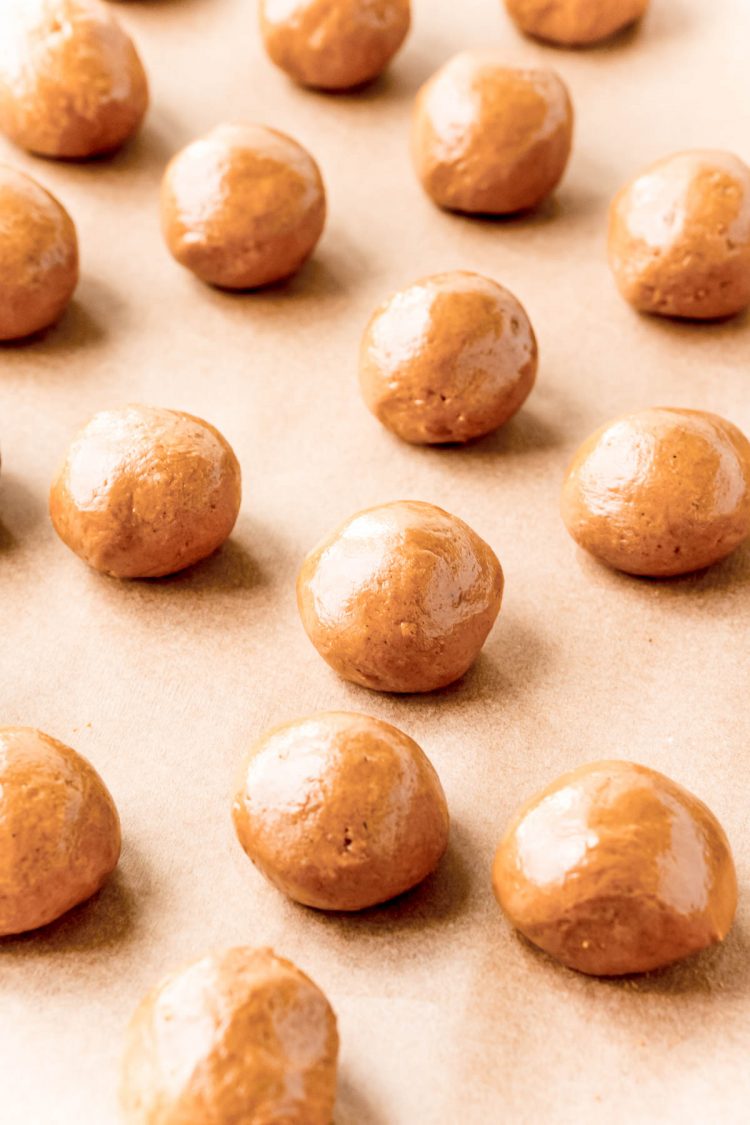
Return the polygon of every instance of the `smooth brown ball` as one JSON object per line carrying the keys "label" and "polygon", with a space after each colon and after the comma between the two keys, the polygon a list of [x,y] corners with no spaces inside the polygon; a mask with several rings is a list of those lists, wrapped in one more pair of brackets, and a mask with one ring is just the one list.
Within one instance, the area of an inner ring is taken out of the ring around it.
{"label": "smooth brown ball", "polygon": [[733,154],[719,151],[692,151],[674,155],[653,164],[619,192],[611,206],[609,227],[609,262],[619,289],[627,301],[642,312],[678,318],[712,319],[736,314],[750,305],[750,167]]}
{"label": "smooth brown ball", "polygon": [[5,166],[0,166],[0,341],[23,338],[50,326],[58,320],[69,303],[78,282],[78,247],[75,227],[68,213],[58,201],[32,178]]}
{"label": "smooth brown ball", "polygon": [[100,777],[89,762],[70,748],[38,730],[24,727],[0,727],[0,936],[22,933],[50,923],[99,890],[118,863],[121,845],[120,822],[113,800]]}
{"label": "smooth brown ball", "polygon": [[536,207],[556,188],[565,170],[572,146],[573,110],[566,86],[553,71],[510,68],[505,65],[505,55],[495,51],[464,51],[445,64],[422,88],[417,97],[412,132],[412,151],[417,173],[427,193],[440,207],[465,213],[510,214]]}
{"label": "smooth brown ball", "polygon": [[383,72],[404,41],[410,26],[410,0],[260,0],[261,29],[266,49],[272,61],[295,80],[303,85],[324,90],[342,90],[359,86],[374,79]]}
{"label": "smooth brown ball", "polygon": [[329,711],[291,722],[267,732],[252,748],[243,765],[232,812],[239,841],[250,859],[277,888],[299,903],[324,910],[355,911],[385,902],[413,888],[435,870],[448,844],[449,816],[443,789],[429,760],[413,740],[392,725],[364,715]]}
{"label": "smooth brown ball", "polygon": [[286,279],[297,271],[311,255],[323,231],[326,215],[326,195],[319,169],[311,155],[295,141],[281,132],[258,125],[222,125],[190,144],[172,159],[164,175],[161,193],[162,230],[170,251],[177,261],[209,284],[229,289],[253,289]]}
{"label": "smooth brown ball", "polygon": [[0,33],[4,38],[0,71],[0,129],[16,144],[36,154],[65,159],[85,158],[114,151],[137,132],[149,104],[147,77],[133,43],[109,9],[99,0],[17,0],[0,22]]}
{"label": "smooth brown ball", "polygon": [[610,422],[591,435],[578,450],[567,473],[562,492],[562,514],[566,527],[579,546],[610,566],[632,574],[659,577],[674,576],[706,567],[724,558],[750,536],[750,442],[732,423],[707,412],[655,407]]}
{"label": "smooth brown ball", "polygon": [[393,295],[374,313],[365,332],[360,351],[360,386],[367,406],[385,426],[406,441],[421,444],[468,441],[488,433],[507,422],[522,406],[534,385],[537,368],[537,342],[527,314],[513,294],[488,278],[462,270],[429,277]]}
{"label": "smooth brown ball", "polygon": [[228,538],[236,522],[241,500],[241,474],[238,460],[226,439],[210,424],[187,413],[137,404],[96,414],[74,439],[50,492],[50,515],[56,531],[66,545],[96,570],[120,578],[152,578],[176,572],[209,556]]}
{"label": "smooth brown ball", "polygon": [[718,821],[700,800],[659,772],[625,761],[607,761],[590,764],[564,775],[526,803],[513,818],[498,848],[493,869],[495,895],[512,924],[533,943],[570,968],[593,975],[612,976],[654,970],[723,941],[732,925],[737,903],[737,882],[729,843]]}
{"label": "smooth brown ball", "polygon": [[492,549],[462,520],[429,503],[403,501],[370,508],[349,518],[306,557],[297,579],[297,599],[303,626],[319,653],[341,677],[375,690],[402,693],[435,691],[460,678],[476,660],[500,610],[503,590],[503,571]]}
{"label": "smooth brown ball", "polygon": [[129,1024],[121,1073],[120,1102],[127,1125],[330,1125],[336,1090],[338,1039],[335,1016],[323,992],[297,967],[270,950],[239,947],[209,955],[169,977],[143,999]]}
{"label": "smooth brown ball", "polygon": [[504,0],[507,10],[520,29],[526,34],[557,45],[569,47],[585,47],[597,44],[609,38],[642,18],[649,6],[649,0]]}

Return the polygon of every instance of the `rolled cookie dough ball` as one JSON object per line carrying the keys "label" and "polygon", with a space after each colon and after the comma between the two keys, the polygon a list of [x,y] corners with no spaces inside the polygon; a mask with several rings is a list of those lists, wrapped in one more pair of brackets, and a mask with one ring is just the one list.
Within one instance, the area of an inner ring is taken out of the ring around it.
{"label": "rolled cookie dough ball", "polygon": [[152,578],[176,572],[209,556],[227,539],[237,519],[241,498],[240,466],[228,442],[212,425],[187,413],[140,405],[97,413],[74,439],[50,492],[50,513],[55,530],[68,547],[95,569],[120,578]]}
{"label": "rolled cookie dough ball", "polygon": [[95,769],[74,750],[33,728],[0,727],[0,936],[23,933],[53,921],[100,889],[119,861],[121,841],[119,818],[113,800]]}
{"label": "rolled cookie dough ball", "polygon": [[15,0],[0,22],[0,33],[5,37],[0,52],[0,129],[19,146],[40,155],[62,158],[84,158],[116,150],[138,130],[148,106],[148,85],[141,61],[130,39],[107,6],[97,0]]}
{"label": "rolled cookie dough ball", "polygon": [[727,556],[750,535],[750,442],[732,423],[707,412],[655,407],[620,418],[600,428],[579,448],[567,473],[562,492],[562,519],[578,545],[609,566],[632,574],[659,577],[678,575],[708,566]]}
{"label": "rolled cookie dough ball", "polygon": [[207,283],[230,289],[252,289],[283,280],[297,271],[313,251],[323,231],[326,214],[325,190],[317,163],[303,147],[283,133],[258,125],[221,125],[177,154],[168,166],[163,179],[161,197],[162,228],[170,251],[177,261]]}
{"label": "rolled cookie dough ball", "polygon": [[442,67],[422,88],[417,97],[412,132],[412,151],[417,173],[427,193],[440,207],[465,213],[508,214],[536,207],[555,189],[565,170],[572,145],[573,112],[566,86],[553,71],[510,68],[504,65],[504,55],[488,50],[462,52]]}
{"label": "rolled cookie dough ball", "polygon": [[280,890],[302,904],[324,910],[357,911],[389,900],[417,885],[435,869],[448,844],[449,817],[444,792],[431,763],[413,740],[388,723],[356,713],[333,712],[317,714],[271,730],[252,748],[243,766],[232,812],[240,843],[257,868]]}
{"label": "rolled cookie dough ball", "polygon": [[127,1033],[121,1076],[121,1106],[129,1125],[330,1125],[335,1097],[338,1039],[335,1016],[323,992],[296,966],[267,949],[234,948],[208,956],[170,976],[144,998],[134,1014]]}
{"label": "rolled cookie dough ball", "polygon": [[520,409],[534,385],[537,368],[537,343],[528,315],[514,296],[496,282],[474,273],[459,271],[429,277],[392,296],[375,312],[365,332],[360,355],[360,385],[367,406],[384,425],[406,441],[423,444],[468,441],[498,428]]}
{"label": "rolled cookie dough ball", "polygon": [[593,975],[612,976],[654,970],[722,941],[731,927],[737,904],[737,882],[729,843],[718,821],[700,800],[659,772],[625,761],[605,761],[587,765],[563,776],[520,808],[501,841],[494,861],[493,880],[496,897],[512,924],[532,942],[572,969]]}
{"label": "rolled cookie dough ball", "polygon": [[428,503],[403,501],[370,508],[349,518],[306,557],[297,580],[297,599],[303,626],[319,653],[342,678],[376,690],[401,693],[428,692],[445,686],[460,678],[475,661],[499,612],[503,589],[503,571],[492,549],[462,520]]}
{"label": "rolled cookie dough ball", "polygon": [[338,90],[356,87],[377,77],[387,66],[404,41],[410,26],[410,0],[260,0],[261,28],[266,49],[273,62],[300,84],[325,90]]}
{"label": "rolled cookie dough ball", "polygon": [[33,179],[8,167],[0,165],[0,340],[23,338],[49,326],[59,319],[73,294],[78,280],[78,247],[75,227],[67,212],[57,200]]}
{"label": "rolled cookie dough ball", "polygon": [[649,0],[505,0],[507,10],[518,26],[524,33],[561,46],[582,47],[593,45],[610,37],[641,18],[649,7]]}
{"label": "rolled cookie dough ball", "polygon": [[666,316],[705,319],[730,316],[750,305],[750,168],[733,154],[717,151],[696,151],[677,154],[657,162],[620,191],[611,205],[609,231],[609,262],[622,295],[640,311]]}

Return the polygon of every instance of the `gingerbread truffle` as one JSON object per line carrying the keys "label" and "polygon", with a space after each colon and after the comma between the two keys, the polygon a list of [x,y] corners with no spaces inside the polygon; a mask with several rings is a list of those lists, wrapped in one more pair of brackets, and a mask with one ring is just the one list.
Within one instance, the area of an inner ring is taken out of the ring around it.
{"label": "gingerbread truffle", "polygon": [[208,284],[230,289],[253,289],[286,279],[297,271],[313,251],[323,231],[326,214],[325,188],[316,162],[304,148],[285,134],[259,125],[222,124],[178,153],[168,166],[163,179],[161,197],[162,227],[167,244],[174,258]]}
{"label": "gingerbread truffle", "polygon": [[607,761],[590,764],[563,776],[520,808],[501,841],[494,861],[493,880],[496,897],[512,924],[533,943],[570,968],[593,975],[614,976],[657,969],[723,941],[731,926],[737,905],[737,882],[729,843],[717,819],[700,800],[659,772],[625,761]]}
{"label": "gingerbread truffle", "polygon": [[459,679],[475,661],[500,610],[504,575],[493,550],[464,521],[429,503],[403,501],[370,508],[349,518],[306,557],[297,579],[297,599],[303,626],[319,653],[341,677],[375,690],[402,693],[433,691]]}
{"label": "gingerbread truffle", "polygon": [[526,34],[560,46],[571,47],[586,47],[602,42],[639,20],[645,13],[649,5],[649,0],[505,0],[507,10],[519,28]]}
{"label": "gingerbread truffle", "polygon": [[659,577],[678,575],[709,566],[728,555],[750,535],[750,442],[732,423],[707,412],[667,408],[653,408],[620,418],[603,426],[586,440],[576,454],[565,478],[562,495],[562,514],[566,527],[579,546],[610,566],[632,574]]}
{"label": "gingerbread truffle", "polygon": [[410,26],[410,0],[328,0],[260,0],[261,29],[266,49],[273,62],[300,84],[323,90],[341,90],[356,87],[372,80],[383,72],[404,41]]}
{"label": "gingerbread truffle", "polygon": [[557,187],[567,164],[572,144],[573,114],[570,98],[563,82],[552,70],[507,68],[503,54],[489,50],[462,52],[442,67],[420,90],[416,103],[412,134],[412,151],[417,173],[427,193],[440,207],[465,213],[508,214],[536,207]]}
{"label": "gingerbread truffle", "polygon": [[393,295],[374,313],[363,338],[360,356],[360,385],[367,406],[384,425],[406,441],[421,444],[469,441],[498,428],[520,409],[534,385],[537,368],[537,343],[527,314],[514,295],[495,282],[472,272],[456,271],[427,278]]}
{"label": "gingerbread truffle", "polygon": [[750,305],[750,168],[734,154],[718,151],[692,151],[674,155],[655,163],[620,191],[611,205],[609,231],[609,260],[617,284],[624,298],[640,311],[670,317],[710,319],[733,315]]}
{"label": "gingerbread truffle", "polygon": [[56,919],[100,889],[119,861],[121,842],[119,818],[113,800],[95,769],[71,748],[35,729],[22,727],[0,727],[0,937],[36,929]]}
{"label": "gingerbread truffle", "polygon": [[235,524],[241,501],[241,475],[237,458],[225,438],[210,424],[187,413],[137,404],[96,414],[74,439],[50,492],[50,513],[55,530],[68,547],[96,570],[121,578],[152,578],[176,572],[209,556],[226,540]]}
{"label": "gingerbread truffle", "polygon": [[139,129],[148,105],[148,84],[141,61],[132,42],[108,7],[99,0],[17,0],[0,23],[4,38],[0,76],[0,129],[19,146],[43,156],[72,159],[89,157],[115,151]]}
{"label": "gingerbread truffle", "polygon": [[243,765],[233,808],[234,824],[242,847],[259,870],[280,890],[302,904],[324,910],[357,911],[389,900],[416,886],[435,869],[448,845],[449,818],[445,797],[436,772],[418,745],[400,730],[380,720],[356,713],[328,712],[291,722],[267,732],[253,747]]}
{"label": "gingerbread truffle", "polygon": [[63,313],[72,296],[78,282],[78,247],[75,227],[68,213],[58,201],[32,178],[0,164],[0,340],[10,340],[28,336],[55,323]]}
{"label": "gingerbread truffle", "polygon": [[338,1044],[336,1018],[323,992],[297,967],[270,950],[239,947],[209,955],[167,978],[143,999],[129,1024],[121,1074],[120,1100],[125,1120],[133,1125],[330,1125],[335,1097]]}

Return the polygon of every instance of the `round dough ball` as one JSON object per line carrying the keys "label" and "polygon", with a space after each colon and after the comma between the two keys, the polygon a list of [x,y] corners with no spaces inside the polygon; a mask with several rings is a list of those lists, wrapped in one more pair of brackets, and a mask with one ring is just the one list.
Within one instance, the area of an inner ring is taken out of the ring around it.
{"label": "round dough ball", "polygon": [[295,273],[311,255],[322,233],[326,216],[326,195],[320,171],[312,156],[299,144],[281,132],[258,125],[220,125],[173,157],[164,175],[161,194],[162,229],[170,251],[177,261],[207,283],[229,289],[252,289],[283,280]]}
{"label": "round dough ball", "polygon": [[261,29],[266,49],[273,62],[299,83],[324,90],[349,89],[371,81],[383,72],[404,41],[410,26],[410,0],[260,0]]}
{"label": "round dough ball", "polygon": [[71,298],[78,282],[78,247],[75,227],[67,212],[59,202],[33,179],[6,166],[0,166],[0,341],[23,338],[52,325],[59,319]]}
{"label": "round dough ball", "polygon": [[290,722],[266,733],[250,751],[243,767],[232,811],[240,844],[255,865],[280,890],[302,904],[324,910],[356,911],[387,901],[413,888],[436,868],[448,845],[449,818],[445,797],[438,776],[420,747],[400,730],[377,719],[355,713],[329,712]]}
{"label": "round dough ball", "polygon": [[572,145],[573,111],[566,86],[553,71],[508,68],[502,54],[494,51],[466,51],[452,58],[423,86],[417,97],[412,134],[412,151],[417,173],[427,193],[440,207],[465,213],[509,214],[536,207],[555,189],[565,170]]}
{"label": "round dough ball", "polygon": [[227,440],[210,424],[187,413],[137,404],[96,414],[74,439],[50,493],[50,514],[56,531],[65,544],[94,569],[121,578],[154,578],[176,572],[211,555],[229,536],[236,522],[241,500],[241,474],[237,459]]}
{"label": "round dough ball", "polygon": [[729,843],[718,821],[700,800],[659,772],[625,761],[605,761],[587,765],[562,776],[518,810],[499,845],[492,870],[495,895],[512,924],[533,943],[570,968],[593,975],[613,976],[654,970],[722,941],[731,927],[737,905],[737,882]]}
{"label": "round dough ball", "polygon": [[0,59],[0,129],[18,145],[34,153],[57,158],[85,158],[114,151],[138,131],[148,106],[148,84],[144,70],[132,41],[106,5],[97,0],[19,0],[0,23],[0,32],[4,37]]}
{"label": "round dough ball", "polygon": [[750,535],[750,442],[732,423],[707,412],[655,407],[620,418],[600,428],[581,445],[568,471],[562,491],[562,516],[568,530],[578,545],[611,567],[636,575],[669,577],[704,568],[724,558]]}
{"label": "round dough ball", "polygon": [[211,954],[169,977],[143,999],[129,1025],[121,1075],[121,1104],[127,1125],[309,1125],[330,1125],[335,1097],[338,1042],[335,1014],[322,991],[298,968],[269,949],[239,948]]}
{"label": "round dough ball", "polygon": [[505,0],[507,10],[520,29],[527,34],[560,46],[581,47],[589,46],[602,42],[640,19],[649,7],[649,0]]}
{"label": "round dough ball", "polygon": [[618,286],[624,298],[640,311],[665,316],[698,319],[711,319],[733,315],[750,305],[750,168],[734,154],[715,151],[696,151],[677,154],[657,162],[620,191],[611,205],[609,229],[609,261]]}
{"label": "round dough ball", "polygon": [[360,359],[360,385],[367,406],[384,425],[406,441],[420,444],[462,442],[485,435],[508,421],[521,407],[533,387],[537,369],[537,343],[525,309],[511,293],[492,280],[473,273],[458,271],[427,278],[395,294],[374,313],[363,338]]}
{"label": "round dough ball", "polygon": [[425,692],[441,688],[460,678],[474,663],[500,610],[503,590],[503,571],[492,549],[462,520],[429,503],[403,501],[370,508],[349,518],[306,557],[297,579],[297,599],[303,626],[319,653],[342,678],[375,690],[402,693]]}
{"label": "round dough ball", "polygon": [[60,917],[100,889],[118,862],[121,844],[120,823],[115,805],[101,778],[88,761],[69,747],[33,728],[0,727],[0,937],[38,928]]}

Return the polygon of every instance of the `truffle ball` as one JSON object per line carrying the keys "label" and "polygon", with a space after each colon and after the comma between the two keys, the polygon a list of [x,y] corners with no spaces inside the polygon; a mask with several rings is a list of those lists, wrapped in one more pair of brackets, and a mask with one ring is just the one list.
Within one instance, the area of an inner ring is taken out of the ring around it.
{"label": "truffle ball", "polygon": [[228,442],[212,425],[187,413],[140,405],[132,405],[96,414],[74,439],[50,493],[50,513],[55,530],[68,547],[95,569],[120,578],[152,578],[176,572],[209,556],[227,539],[235,524],[241,500],[240,466]]}
{"label": "truffle ball", "polygon": [[494,861],[493,880],[496,897],[512,924],[532,942],[572,969],[593,975],[612,976],[654,970],[722,941],[731,927],[737,904],[736,874],[728,841],[718,821],[702,802],[661,773],[623,760],[592,763],[561,777],[518,810],[501,841]]}
{"label": "truffle ball", "polygon": [[410,0],[260,0],[261,29],[266,49],[273,62],[300,84],[324,90],[339,90],[353,88],[372,80],[382,73],[402,44],[410,27]]}
{"label": "truffle ball", "polygon": [[750,535],[750,442],[732,423],[707,412],[655,407],[620,418],[603,426],[586,440],[576,454],[566,476],[562,493],[562,515],[568,530],[579,546],[610,566],[632,574],[659,577],[679,575],[709,566],[728,555]]}
{"label": "truffle ball", "polygon": [[335,1016],[323,992],[296,966],[267,949],[235,948],[209,955],[166,979],[143,999],[130,1022],[122,1066],[120,1097],[125,1120],[132,1125],[330,1125],[335,1097],[338,1039]]}
{"label": "truffle ball", "polygon": [[664,316],[701,319],[709,319],[733,315],[750,305],[750,168],[733,154],[717,151],[695,151],[677,154],[657,162],[621,190],[611,205],[609,229],[609,260],[617,284],[624,298],[640,311]]}
{"label": "truffle ball", "polygon": [[554,190],[565,171],[572,144],[573,112],[566,86],[553,71],[507,68],[502,54],[488,50],[463,52],[448,62],[422,87],[417,99],[412,130],[412,151],[417,173],[427,193],[440,207],[465,213],[508,214],[536,207]]}
{"label": "truffle ball", "polygon": [[473,273],[458,271],[427,278],[393,295],[374,314],[366,330],[360,353],[360,384],[365,401],[372,413],[389,429],[406,441],[421,444],[468,441],[498,428],[520,409],[534,385],[537,367],[537,343],[525,309],[511,293],[492,280]]}
{"label": "truffle ball", "polygon": [[449,819],[445,797],[436,772],[418,745],[398,729],[373,717],[345,712],[328,712],[291,722],[268,732],[252,749],[243,765],[232,813],[240,843],[257,868],[280,890],[302,904],[324,910],[355,911],[390,900],[417,885],[435,869],[448,844]]}
{"label": "truffle ball", "polygon": [[0,936],[23,933],[51,922],[98,891],[117,865],[121,846],[120,823],[114,803],[102,780],[89,762],[67,746],[36,729],[20,727],[0,727]]}
{"label": "truffle ball", "polygon": [[78,251],[76,231],[71,218],[59,202],[33,179],[8,167],[0,165],[0,340],[19,339],[46,328],[59,319],[73,294],[78,280]]}
{"label": "truffle ball", "polygon": [[277,282],[294,274],[311,255],[323,231],[326,214],[325,188],[316,162],[302,146],[284,134],[259,125],[220,125],[179,152],[168,165],[162,184],[161,199],[162,226],[167,245],[174,258],[208,284],[230,289],[251,289]]}
{"label": "truffle ball", "polygon": [[522,32],[560,46],[577,47],[586,47],[602,42],[640,19],[649,7],[649,0],[505,0],[507,10]]}
{"label": "truffle ball", "polygon": [[426,692],[441,688],[460,678],[475,661],[499,612],[503,589],[503,571],[492,549],[463,521],[430,503],[403,501],[370,508],[349,518],[306,557],[297,580],[297,599],[303,626],[319,653],[341,677],[375,690],[401,693]]}

